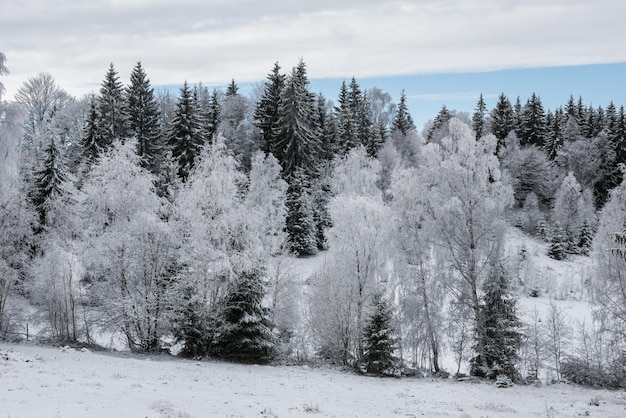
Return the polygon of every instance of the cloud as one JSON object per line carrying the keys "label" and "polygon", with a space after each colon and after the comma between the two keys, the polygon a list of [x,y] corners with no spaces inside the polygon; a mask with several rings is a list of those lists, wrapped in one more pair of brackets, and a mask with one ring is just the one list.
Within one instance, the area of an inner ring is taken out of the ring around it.
{"label": "cloud", "polygon": [[621,0],[570,1],[516,0],[333,1],[243,0],[182,1],[148,0],[26,0],[4,4],[0,24],[3,29],[3,49],[11,75],[3,78],[9,96],[29,77],[43,71],[51,73],[60,85],[77,95],[94,89],[102,80],[110,62],[114,63],[124,81],[137,61],[141,60],[154,84],[175,84],[184,81],[223,84],[233,78],[242,82],[263,79],[277,60],[288,70],[301,58],[305,60],[311,77],[357,77],[488,70],[508,68],[626,62],[626,50],[622,44],[626,31],[623,19],[626,14],[626,3]]}

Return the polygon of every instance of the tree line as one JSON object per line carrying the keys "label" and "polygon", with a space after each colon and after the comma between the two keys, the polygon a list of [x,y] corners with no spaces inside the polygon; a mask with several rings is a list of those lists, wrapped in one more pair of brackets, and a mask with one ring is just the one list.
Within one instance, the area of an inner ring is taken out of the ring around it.
{"label": "tree line", "polygon": [[[240,94],[234,79],[224,92],[184,82],[176,101],[166,92],[156,94],[140,62],[133,68],[128,86],[123,86],[112,63],[97,95],[73,99],[45,72],[28,80],[16,93],[16,103],[3,103],[0,197],[1,226],[0,333],[10,335],[31,319],[40,325],[41,333],[57,341],[93,341],[100,330],[120,332],[129,350],[151,352],[177,345],[181,354],[262,363],[281,357],[317,358],[379,374],[393,373],[400,362],[442,373],[441,356],[447,350],[476,377],[536,378],[541,368],[561,375],[561,352],[531,356],[540,339],[518,315],[514,294],[541,291],[534,278],[519,279],[519,266],[525,255],[505,253],[505,233],[509,223],[550,242],[549,255],[557,259],[593,252],[600,262],[598,276],[590,286],[599,317],[603,318],[607,342],[600,367],[587,358],[587,370],[614,369],[620,358],[623,305],[613,291],[623,280],[621,249],[625,209],[617,203],[625,195],[621,181],[625,152],[624,107],[593,108],[571,98],[564,108],[544,112],[539,95],[513,105],[503,93],[490,112],[481,96],[472,116],[444,108],[418,133],[402,93],[397,104],[381,89],[362,90],[355,79],[341,84],[336,104],[310,89],[305,62],[301,61],[286,75],[276,63],[262,85],[249,98]],[[305,283],[298,281],[292,259],[327,250],[325,262]],[[23,299],[37,307],[35,321],[16,308]],[[558,326],[543,333],[554,336]]]}

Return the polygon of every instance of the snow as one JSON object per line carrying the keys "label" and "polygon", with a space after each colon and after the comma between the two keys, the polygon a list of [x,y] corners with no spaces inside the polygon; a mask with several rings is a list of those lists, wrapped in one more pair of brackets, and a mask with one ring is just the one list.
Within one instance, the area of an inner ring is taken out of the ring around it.
{"label": "snow", "polygon": [[194,361],[165,356],[142,356],[125,353],[104,352],[0,343],[0,416],[13,418],[28,417],[139,417],[154,418],[177,417],[411,417],[425,416],[472,417],[568,417],[577,416],[626,417],[626,393],[622,391],[591,390],[572,385],[559,384],[541,387],[521,386],[499,389],[494,384],[420,378],[384,379],[361,376],[337,370],[304,366],[253,366],[207,361]]}

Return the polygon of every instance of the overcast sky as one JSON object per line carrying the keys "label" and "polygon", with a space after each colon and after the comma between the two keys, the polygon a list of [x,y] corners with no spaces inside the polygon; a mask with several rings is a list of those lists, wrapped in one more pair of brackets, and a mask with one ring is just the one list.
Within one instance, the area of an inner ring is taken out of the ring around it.
{"label": "overcast sky", "polygon": [[10,75],[2,78],[9,98],[27,78],[43,71],[50,73],[64,89],[75,95],[97,90],[109,64],[113,62],[124,83],[136,61],[141,60],[153,85],[179,84],[184,81],[223,85],[233,78],[239,82],[263,80],[277,60],[287,71],[301,58],[305,60],[311,78],[373,77],[486,71],[502,69],[626,62],[626,0],[419,0],[413,1],[355,0],[200,0],[3,0],[0,7],[1,51],[6,54]]}

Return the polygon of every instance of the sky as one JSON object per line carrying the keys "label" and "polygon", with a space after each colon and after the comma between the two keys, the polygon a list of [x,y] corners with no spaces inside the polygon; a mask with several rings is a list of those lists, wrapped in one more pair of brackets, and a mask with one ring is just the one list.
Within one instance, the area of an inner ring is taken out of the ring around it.
{"label": "sky", "polygon": [[303,58],[313,87],[335,100],[341,80],[355,77],[362,87],[380,87],[397,99],[404,88],[410,109],[418,125],[432,117],[441,106],[471,112],[481,92],[491,108],[502,91],[513,101],[519,95],[524,102],[533,91],[541,96],[547,109],[565,103],[571,94],[593,104],[606,105],[611,99],[619,104],[626,102],[626,88],[621,76],[626,73],[626,24],[626,3],[622,0],[429,0],[400,1],[372,0],[178,0],[19,0],[0,0],[0,27],[3,33],[0,49],[7,57],[6,65],[12,74],[0,79],[6,88],[8,100],[29,77],[48,71],[62,88],[77,96],[97,90],[111,62],[125,83],[136,61],[141,61],[154,86],[199,82],[211,86],[223,86],[233,78],[239,83],[261,82],[277,61],[287,72]]}

